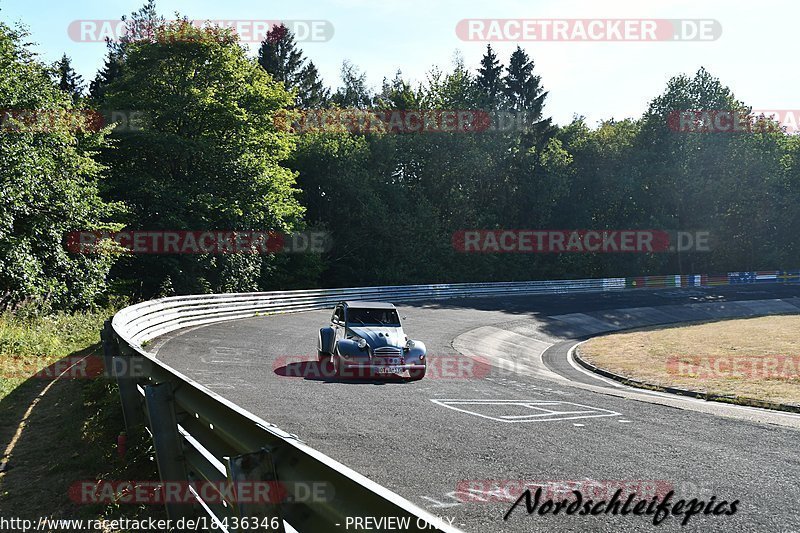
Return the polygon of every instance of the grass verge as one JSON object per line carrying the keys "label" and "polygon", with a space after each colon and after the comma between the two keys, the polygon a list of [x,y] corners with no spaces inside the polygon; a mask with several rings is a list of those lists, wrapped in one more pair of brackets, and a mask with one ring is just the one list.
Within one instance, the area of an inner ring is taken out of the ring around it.
{"label": "grass verge", "polygon": [[677,327],[649,328],[594,338],[580,346],[580,357],[595,366],[630,379],[661,387],[675,387],[701,393],[727,397],[734,401],[741,399],[751,399],[761,402],[800,405],[800,316],[789,315],[718,321]]}
{"label": "grass verge", "polygon": [[99,358],[102,354],[98,336],[103,322],[112,312],[107,310],[91,313],[59,314],[44,317],[24,318],[8,315],[0,316],[0,460],[4,465],[0,477],[0,509],[4,518],[22,518],[36,520],[41,517],[99,519],[165,517],[162,507],[125,504],[83,504],[70,497],[70,488],[78,482],[89,480],[120,480],[157,479],[157,470],[149,455],[149,442],[130,437],[125,458],[117,457],[116,438],[124,426],[116,385],[103,377],[68,376],[53,380],[51,374],[37,372],[59,361],[87,356]]}

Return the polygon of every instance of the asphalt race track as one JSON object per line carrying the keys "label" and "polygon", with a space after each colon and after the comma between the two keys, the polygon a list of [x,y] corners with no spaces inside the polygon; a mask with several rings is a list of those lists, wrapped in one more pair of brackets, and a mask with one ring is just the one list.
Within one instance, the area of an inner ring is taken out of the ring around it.
{"label": "asphalt race track", "polygon": [[[450,300],[399,306],[407,335],[427,343],[432,374],[417,383],[399,379],[334,381],[323,376],[316,362],[317,329],[328,323],[329,310],[270,316],[215,324],[173,333],[148,346],[161,359],[211,389],[352,468],[468,532],[573,531],[722,531],[800,533],[800,415],[768,414],[699,401],[694,405],[644,398],[644,394],[613,394],[612,387],[569,366],[565,353],[580,334],[550,316],[647,306],[654,307],[800,297],[800,287],[758,285],[712,289],[645,290],[572,295]],[[679,517],[669,517],[655,527],[651,516],[580,516],[527,514],[522,504],[506,521],[502,520],[524,484],[600,490],[625,486],[661,493],[674,489],[674,499],[740,500],[734,515],[696,515],[682,528]],[[487,327],[545,352],[537,369],[534,359],[511,358],[514,366],[497,365],[492,357],[474,363],[455,349]]]}

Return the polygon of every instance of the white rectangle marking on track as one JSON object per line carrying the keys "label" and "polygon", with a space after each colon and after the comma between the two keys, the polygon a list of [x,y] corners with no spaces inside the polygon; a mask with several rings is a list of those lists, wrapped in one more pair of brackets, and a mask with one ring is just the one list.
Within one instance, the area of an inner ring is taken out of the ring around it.
{"label": "white rectangle marking on track", "polygon": [[[430,401],[436,404],[449,409],[467,414],[505,423],[514,423],[537,422],[620,416],[618,412],[571,402],[555,401],[512,400],[500,399],[431,399]],[[518,413],[520,409],[542,411],[537,413],[523,414],[511,414],[515,408]],[[551,409],[547,407],[559,407],[563,409]]]}

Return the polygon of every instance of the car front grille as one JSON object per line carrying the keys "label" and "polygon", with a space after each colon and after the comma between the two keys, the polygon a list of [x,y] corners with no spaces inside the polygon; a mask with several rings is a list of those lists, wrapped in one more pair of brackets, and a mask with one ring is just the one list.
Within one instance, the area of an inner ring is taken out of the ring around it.
{"label": "car front grille", "polygon": [[379,347],[374,350],[374,355],[378,357],[397,357],[402,355],[402,349],[395,347]]}

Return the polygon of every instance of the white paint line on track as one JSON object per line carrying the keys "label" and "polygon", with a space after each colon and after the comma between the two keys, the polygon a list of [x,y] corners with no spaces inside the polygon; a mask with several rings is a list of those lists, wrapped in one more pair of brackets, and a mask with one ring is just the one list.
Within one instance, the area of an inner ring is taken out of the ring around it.
{"label": "white paint line on track", "polygon": [[[773,424],[800,429],[800,414],[718,402],[627,386],[615,380],[596,374],[581,366],[574,359],[575,344],[567,353],[567,362],[576,371],[592,379],[592,384],[557,373],[544,364],[543,355],[554,344],[496,326],[483,326],[461,334],[453,340],[452,345],[460,354],[490,361],[491,366],[501,371],[564,385],[560,390],[544,388],[550,394],[571,395],[570,387],[619,398],[689,410],[711,415],[738,418],[753,422]],[[686,306],[664,306],[651,308],[649,312],[674,312],[673,307],[686,311]],[[503,385],[512,380],[503,377],[493,378],[488,375],[485,379]],[[540,326],[540,321],[530,320],[535,329]]]}
{"label": "white paint line on track", "polygon": [[574,357],[574,352],[577,347],[587,341],[583,341],[583,342],[576,344],[570,348],[567,355],[567,359],[572,368],[592,378],[603,382],[617,388],[623,388],[626,386],[617,381],[593,372],[578,364]]}
{"label": "white paint line on track", "polygon": [[[510,423],[541,422],[619,416],[620,413],[605,409],[570,402],[554,401],[520,400],[510,400],[504,399],[494,400],[480,399],[476,400],[464,399],[429,399],[433,403],[452,410],[495,421]],[[484,407],[495,407],[501,413],[504,408],[519,408],[540,411],[532,414],[502,414],[494,413],[488,414],[474,410],[467,409],[468,405],[477,408]],[[557,410],[558,406],[564,410]],[[556,409],[547,408],[552,407]]]}

